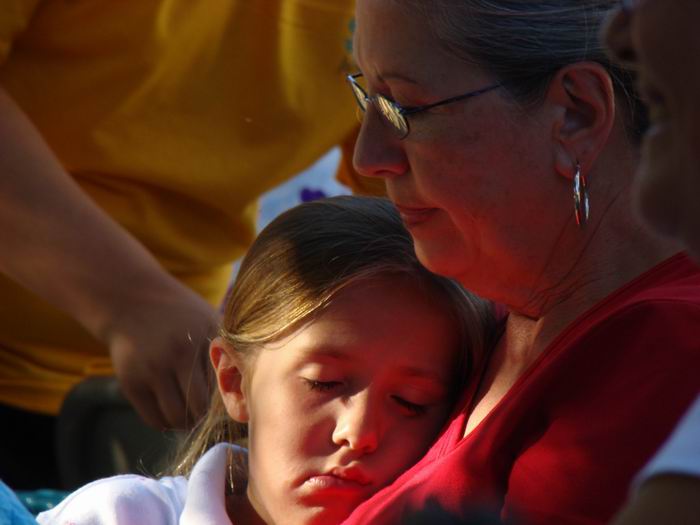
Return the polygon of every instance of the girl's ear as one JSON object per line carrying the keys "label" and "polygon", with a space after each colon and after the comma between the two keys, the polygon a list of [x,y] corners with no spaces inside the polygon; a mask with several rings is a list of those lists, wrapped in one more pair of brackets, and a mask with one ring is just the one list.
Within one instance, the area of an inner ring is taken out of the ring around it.
{"label": "girl's ear", "polygon": [[219,336],[211,341],[209,348],[210,358],[215,371],[219,392],[227,412],[232,419],[241,423],[247,423],[249,419],[244,381],[244,367],[241,357],[229,343]]}

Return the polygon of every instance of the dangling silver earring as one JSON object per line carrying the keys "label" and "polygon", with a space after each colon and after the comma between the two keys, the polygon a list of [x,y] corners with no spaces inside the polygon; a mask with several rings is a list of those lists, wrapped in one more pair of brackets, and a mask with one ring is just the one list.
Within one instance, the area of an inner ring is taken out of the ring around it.
{"label": "dangling silver earring", "polygon": [[586,178],[581,172],[580,164],[577,162],[573,183],[574,210],[576,222],[579,227],[583,227],[588,222],[590,208],[589,205],[589,198]]}

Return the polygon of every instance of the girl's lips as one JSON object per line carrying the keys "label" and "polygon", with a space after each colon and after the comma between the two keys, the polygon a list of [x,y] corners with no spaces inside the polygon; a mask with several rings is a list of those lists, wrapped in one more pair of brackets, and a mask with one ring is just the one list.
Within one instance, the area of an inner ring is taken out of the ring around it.
{"label": "girl's lips", "polygon": [[423,208],[409,207],[400,205],[396,205],[397,210],[398,210],[402,220],[407,227],[416,226],[425,222],[431,218],[436,211],[436,208]]}
{"label": "girl's lips", "polygon": [[331,474],[324,474],[322,475],[317,475],[310,478],[306,481],[306,485],[320,490],[337,488],[341,489],[346,488],[356,488],[364,485],[354,480],[342,478]]}
{"label": "girl's lips", "polygon": [[363,470],[357,467],[335,467],[328,471],[323,473],[317,473],[309,476],[305,483],[309,485],[316,486],[320,488],[331,487],[356,486],[363,486],[371,484],[371,479],[365,474]]}
{"label": "girl's lips", "polygon": [[349,479],[330,474],[319,474],[311,477],[304,482],[301,487],[302,491],[302,499],[308,503],[317,503],[322,502],[326,504],[330,504],[329,497],[340,497],[344,502],[348,497],[355,499],[359,497],[367,491],[367,485],[356,480]]}

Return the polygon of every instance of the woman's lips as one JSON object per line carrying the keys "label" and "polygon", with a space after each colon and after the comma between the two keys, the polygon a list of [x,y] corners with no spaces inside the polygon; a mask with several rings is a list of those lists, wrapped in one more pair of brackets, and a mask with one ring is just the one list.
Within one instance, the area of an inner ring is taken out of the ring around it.
{"label": "woman's lips", "polygon": [[406,227],[410,227],[419,225],[429,220],[436,212],[436,208],[414,207],[405,206],[397,204],[396,207],[399,212],[400,216]]}

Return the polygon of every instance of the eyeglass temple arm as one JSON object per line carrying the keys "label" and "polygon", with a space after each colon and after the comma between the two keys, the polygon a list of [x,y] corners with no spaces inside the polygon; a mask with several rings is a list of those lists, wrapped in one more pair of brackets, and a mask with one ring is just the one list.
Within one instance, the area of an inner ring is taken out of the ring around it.
{"label": "eyeglass temple arm", "polygon": [[403,107],[397,104],[402,115],[406,116],[415,113],[420,112],[437,107],[477,96],[502,86],[502,83],[497,83],[479,90],[462,95],[455,96],[429,105]]}

